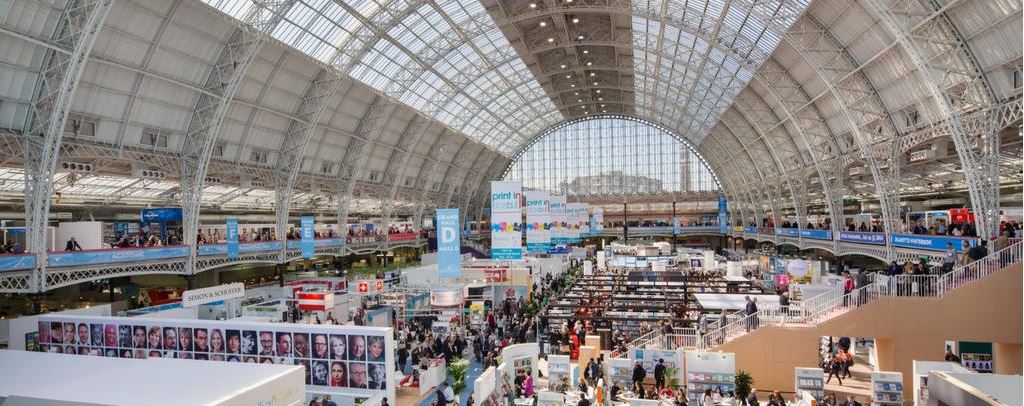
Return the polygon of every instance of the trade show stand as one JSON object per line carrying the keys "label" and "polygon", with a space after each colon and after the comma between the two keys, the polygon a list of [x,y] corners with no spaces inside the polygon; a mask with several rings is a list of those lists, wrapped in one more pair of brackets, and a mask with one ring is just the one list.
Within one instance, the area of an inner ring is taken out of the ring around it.
{"label": "trade show stand", "polygon": [[969,374],[975,372],[971,370],[953,362],[941,361],[919,361],[915,360],[913,363],[913,376],[914,402],[915,406],[928,404],[929,394],[928,385],[929,387],[929,376],[931,372],[948,372]]}
{"label": "trade show stand", "polygon": [[973,373],[969,374],[938,371],[934,371],[929,374],[929,397],[927,405],[931,406],[950,405],[1024,405],[1024,396],[1021,389],[1024,385],[1024,377],[1016,375],[980,374]]}
{"label": "trade show stand", "polygon": [[0,370],[0,406],[119,405],[189,405],[248,406],[260,404],[290,406],[305,404],[304,370],[300,365],[245,364],[221,362],[195,362],[166,358],[134,359],[79,356],[35,352],[0,350],[0,365],[11,366]]}

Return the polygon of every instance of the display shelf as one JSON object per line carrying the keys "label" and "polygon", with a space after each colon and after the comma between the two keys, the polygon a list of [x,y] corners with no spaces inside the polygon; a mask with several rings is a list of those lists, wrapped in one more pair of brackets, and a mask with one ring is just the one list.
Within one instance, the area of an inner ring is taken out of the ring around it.
{"label": "display shelf", "polygon": [[719,388],[722,393],[735,392],[735,374],[698,372],[687,372],[687,400],[695,401],[699,401],[702,397],[705,391],[709,389],[713,390]]}

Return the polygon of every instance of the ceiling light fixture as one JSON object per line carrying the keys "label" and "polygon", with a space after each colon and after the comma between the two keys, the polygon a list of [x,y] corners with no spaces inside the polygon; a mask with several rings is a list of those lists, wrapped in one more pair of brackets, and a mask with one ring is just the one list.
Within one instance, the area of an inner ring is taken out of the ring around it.
{"label": "ceiling light fixture", "polygon": [[530,8],[536,8],[537,6],[537,4],[535,3],[530,3]]}
{"label": "ceiling light fixture", "polygon": [[578,99],[578,102],[581,103],[582,103],[582,99]]}
{"label": "ceiling light fixture", "polygon": [[589,52],[590,51],[585,49],[581,52],[584,54],[588,54]]}
{"label": "ceiling light fixture", "polygon": [[592,62],[589,61],[585,64],[588,66],[592,66]]}
{"label": "ceiling light fixture", "polygon": [[544,27],[546,26],[546,22],[545,21],[541,21],[539,24],[540,27]]}
{"label": "ceiling light fixture", "polygon": [[575,23],[579,23],[579,19],[577,18],[572,18],[572,23],[577,24]]}
{"label": "ceiling light fixture", "polygon": [[601,92],[601,90],[599,89],[595,91],[597,92],[596,93],[600,94]]}
{"label": "ceiling light fixture", "polygon": [[566,75],[565,78],[567,79],[571,78],[571,75]]}
{"label": "ceiling light fixture", "polygon": [[562,69],[566,69],[567,66],[565,64],[561,64],[560,67]]}
{"label": "ceiling light fixture", "polygon": [[596,76],[596,73],[595,72],[591,72],[590,75],[592,77]]}
{"label": "ceiling light fixture", "polygon": [[581,34],[579,35],[578,35],[577,39],[580,40],[584,40],[585,36]]}
{"label": "ceiling light fixture", "polygon": [[554,42],[554,38],[552,37],[550,37],[546,40],[550,43]]}
{"label": "ceiling light fixture", "polygon": [[595,86],[598,86],[598,82],[593,82],[594,87]]}

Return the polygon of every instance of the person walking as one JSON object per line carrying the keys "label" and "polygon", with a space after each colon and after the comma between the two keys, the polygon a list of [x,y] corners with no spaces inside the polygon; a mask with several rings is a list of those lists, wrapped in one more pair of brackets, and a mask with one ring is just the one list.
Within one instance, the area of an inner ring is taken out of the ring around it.
{"label": "person walking", "polygon": [[784,323],[788,320],[789,312],[790,299],[788,290],[781,290],[779,294],[779,301],[780,311],[782,319],[782,323]]}
{"label": "person walking", "polygon": [[824,369],[827,371],[828,375],[826,382],[826,384],[830,383],[833,376],[838,380],[840,387],[842,384],[842,379],[840,375],[841,368],[837,359],[832,354],[828,354],[827,358],[824,362]]}
{"label": "person walking", "polygon": [[654,370],[654,374],[656,382],[655,387],[658,392],[665,386],[666,369],[663,359],[659,359],[657,364]]}
{"label": "person walking", "polygon": [[641,363],[642,362],[637,361],[633,370],[632,376],[633,386],[634,391],[638,393],[643,393],[643,382],[646,377],[646,372]]}
{"label": "person walking", "polygon": [[845,306],[849,307],[851,295],[855,288],[855,283],[852,277],[848,271],[843,271],[844,279],[843,283],[844,297],[843,301]]}

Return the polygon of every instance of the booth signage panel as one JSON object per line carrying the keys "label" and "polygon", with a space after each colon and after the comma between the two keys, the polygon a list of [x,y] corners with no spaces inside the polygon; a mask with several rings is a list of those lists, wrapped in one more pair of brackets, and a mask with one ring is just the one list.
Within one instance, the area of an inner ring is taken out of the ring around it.
{"label": "booth signage panel", "polygon": [[461,276],[461,239],[459,229],[459,216],[458,209],[437,209],[435,213],[438,229],[437,233],[438,237],[438,276],[444,278],[456,278]]}
{"label": "booth signage panel", "polygon": [[743,230],[743,232],[748,233],[757,233],[758,231],[757,227],[744,227]]}
{"label": "booth signage panel", "polygon": [[840,231],[839,236],[840,241],[876,245],[885,245],[885,234],[880,232],[858,232]]}
{"label": "booth signage panel", "polygon": [[964,241],[968,241],[971,246],[975,246],[978,241],[974,238],[967,238],[923,235],[892,234],[890,240],[892,246],[910,248],[940,251],[945,251],[947,243],[952,243],[955,250],[959,253],[963,252],[962,246]]}
{"label": "booth signage panel", "polygon": [[831,231],[823,230],[815,230],[801,229],[800,232],[800,237],[806,238],[828,240],[832,240],[832,235]]}
{"label": "booth signage panel", "polygon": [[585,238],[590,236],[590,225],[589,204],[585,203],[581,203],[579,208],[578,217],[579,226],[580,232],[580,237]]}
{"label": "booth signage panel", "polygon": [[581,205],[580,203],[568,203],[566,206],[566,214],[568,226],[567,229],[567,243],[574,244],[581,242],[581,231],[580,227],[582,220],[580,217]]}
{"label": "booth signage panel", "polygon": [[526,214],[527,218],[526,225],[527,250],[531,252],[546,252],[551,245],[551,220],[550,211],[551,201],[549,193],[541,191],[526,191]]}
{"label": "booth signage panel", "polygon": [[185,246],[174,246],[170,247],[135,248],[131,249],[109,249],[90,251],[78,251],[49,253],[49,267],[64,267],[111,263],[145,261],[185,257],[189,255],[189,248]]}
{"label": "booth signage panel", "polygon": [[602,235],[604,231],[604,216],[602,208],[594,208],[593,211],[591,230],[591,235]]}
{"label": "booth signage panel", "polygon": [[491,221],[492,259],[499,260],[522,260],[522,183],[518,181],[491,181]]}
{"label": "booth signage panel", "polygon": [[145,223],[156,223],[179,222],[183,221],[183,213],[182,208],[152,208],[150,209],[142,209],[140,219]]}
{"label": "booth signage panel", "polygon": [[228,259],[235,259],[239,258],[240,253],[239,249],[238,218],[228,218],[226,221],[226,250]]}
{"label": "booth signage panel", "polygon": [[799,229],[795,228],[783,228],[779,227],[781,228],[776,228],[775,231],[776,235],[785,236],[798,237],[799,235]]}
{"label": "booth signage panel", "polygon": [[227,299],[243,297],[245,291],[244,284],[240,282],[204,288],[184,291],[182,295],[182,307],[188,308],[223,300]]}
{"label": "booth signage panel", "polygon": [[460,289],[444,289],[431,291],[430,305],[435,306],[444,307],[453,306],[462,306],[462,293]]}
{"label": "booth signage panel", "polygon": [[719,210],[718,217],[719,228],[722,233],[728,232],[727,207],[727,198],[723,195],[719,195],[718,208]]}

